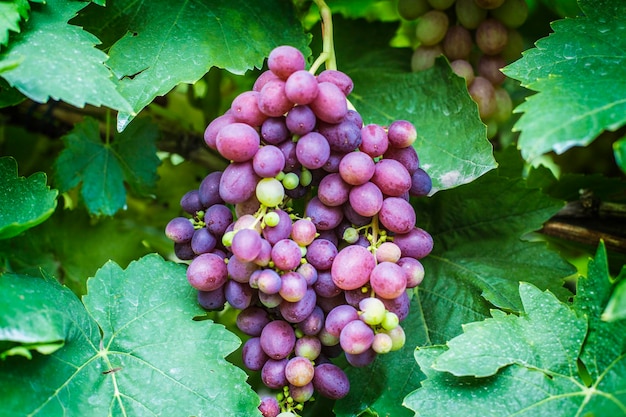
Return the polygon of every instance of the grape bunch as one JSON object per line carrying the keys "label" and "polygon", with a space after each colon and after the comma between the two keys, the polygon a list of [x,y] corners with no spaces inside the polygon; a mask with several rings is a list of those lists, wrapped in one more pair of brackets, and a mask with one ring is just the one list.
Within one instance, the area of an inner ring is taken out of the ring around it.
{"label": "grape bunch", "polygon": [[229,110],[208,124],[204,137],[206,144],[231,162],[223,171],[210,172],[197,188],[181,197],[181,208],[190,216],[171,219],[165,230],[179,259],[188,261],[187,280],[198,292],[198,303],[207,310],[221,310],[226,303],[239,311],[235,324],[249,337],[242,347],[243,362],[251,371],[259,371],[264,384],[279,394],[263,399],[260,408],[265,416],[299,412],[315,392],[333,400],[347,395],[350,384],[345,372],[331,361],[342,353],[352,366],[366,366],[377,356],[402,348],[406,336],[400,323],[409,313],[409,296],[406,290],[420,285],[425,273],[420,260],[431,252],[434,241],[426,231],[416,226],[416,214],[408,198],[428,195],[432,187],[431,179],[421,167],[413,143],[418,135],[413,124],[399,119],[386,127],[365,123],[347,100],[354,83],[345,73],[327,68],[316,75],[306,70],[303,53],[290,46],[278,46],[268,56],[268,69],[259,76],[252,89],[235,97]]}
{"label": "grape bunch", "polygon": [[478,105],[479,115],[488,127],[488,137],[494,137],[499,127],[511,117],[513,107],[511,98],[506,89],[502,86],[506,78],[500,69],[521,56],[522,45],[522,37],[517,30],[525,21],[528,15],[528,8],[526,0],[398,0],[398,11],[403,20],[414,21],[415,27],[412,35],[417,46],[412,57],[411,67],[413,71],[420,71],[431,67],[436,57],[442,54],[447,57],[454,72],[465,79],[470,95]]}

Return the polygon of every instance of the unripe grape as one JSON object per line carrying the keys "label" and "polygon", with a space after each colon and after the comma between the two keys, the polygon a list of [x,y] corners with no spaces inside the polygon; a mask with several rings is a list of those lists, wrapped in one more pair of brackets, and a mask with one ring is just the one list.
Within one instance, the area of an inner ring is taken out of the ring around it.
{"label": "unripe grape", "polygon": [[485,9],[481,8],[472,0],[457,0],[455,7],[457,18],[461,25],[468,29],[476,29],[479,25],[487,16],[487,12]]}
{"label": "unripe grape", "polygon": [[502,22],[506,26],[509,28],[516,28],[522,25],[526,20],[528,16],[528,6],[525,0],[506,0],[497,8],[491,10],[491,15]]}
{"label": "unripe grape", "polygon": [[513,104],[511,98],[509,94],[505,89],[501,87],[497,87],[495,90],[496,111],[492,114],[491,118],[498,123],[504,123],[510,118],[512,114]]}
{"label": "unripe grape", "polygon": [[266,206],[270,207],[274,207],[279,205],[283,201],[284,195],[284,189],[282,183],[274,178],[262,178],[258,183],[256,189],[256,197],[260,203]]}
{"label": "unripe grape", "polygon": [[495,86],[493,87],[501,85],[505,81],[506,77],[501,71],[501,68],[507,65],[504,59],[501,55],[482,55],[479,60],[477,67],[479,75],[487,79]]}
{"label": "unripe grape", "polygon": [[460,25],[456,25],[449,28],[443,40],[442,45],[444,53],[449,60],[451,61],[459,59],[467,59],[469,56],[473,46],[473,42],[471,34],[468,29]]}
{"label": "unripe grape", "polygon": [[432,46],[437,44],[443,40],[448,29],[449,21],[448,17],[444,12],[437,10],[430,10],[419,18],[416,30],[416,36],[418,41],[425,46]]}
{"label": "unripe grape", "polygon": [[495,92],[493,85],[485,78],[477,76],[469,87],[469,92],[473,100],[477,103],[480,117],[485,119],[492,115],[496,111]]}
{"label": "unripe grape", "polygon": [[395,351],[401,349],[404,345],[406,340],[406,336],[404,331],[402,327],[398,325],[394,328],[385,332],[392,338],[392,344],[391,351]]}
{"label": "unripe grape", "polygon": [[425,13],[431,9],[430,5],[427,0],[399,0],[397,5],[398,13],[403,19],[410,20],[414,20]]}
{"label": "unripe grape", "polygon": [[455,60],[450,63],[451,68],[455,74],[465,79],[466,87],[470,85],[474,79],[474,70],[471,64],[466,60],[458,59],[460,60]]}
{"label": "unripe grape", "polygon": [[476,43],[482,52],[488,55],[495,55],[502,52],[508,41],[508,32],[506,27],[499,21],[493,18],[488,18],[480,23],[476,31]]}
{"label": "unripe grape", "polygon": [[399,320],[398,316],[394,313],[389,311],[387,311],[384,316],[382,321],[381,322],[381,326],[386,330],[391,330],[395,328],[399,325]]}
{"label": "unripe grape", "polygon": [[444,10],[448,8],[454,4],[455,0],[428,0],[428,3],[435,9],[440,10]]}
{"label": "unripe grape", "polygon": [[422,71],[430,68],[434,66],[435,59],[443,53],[442,47],[439,45],[432,46],[421,46],[416,49],[413,53],[411,60],[411,70],[414,72]]}
{"label": "unripe grape", "polygon": [[359,316],[361,320],[370,325],[376,325],[380,324],[383,320],[385,316],[386,310],[385,306],[381,300],[377,298],[371,297],[362,299],[359,304],[360,314]]}
{"label": "unripe grape", "polygon": [[390,352],[393,346],[393,340],[388,334],[384,333],[379,333],[375,335],[374,340],[372,344],[372,348],[376,353],[383,354]]}
{"label": "unripe grape", "polygon": [[484,9],[491,10],[489,9],[494,9],[499,7],[503,4],[504,0],[474,0],[477,6]]}

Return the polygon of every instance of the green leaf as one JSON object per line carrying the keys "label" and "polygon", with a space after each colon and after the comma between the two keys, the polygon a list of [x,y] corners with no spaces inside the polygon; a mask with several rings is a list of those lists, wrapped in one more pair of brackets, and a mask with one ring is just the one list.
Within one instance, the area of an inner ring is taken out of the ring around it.
{"label": "green leaf", "polygon": [[36,173],[27,178],[18,176],[17,162],[11,157],[1,157],[0,162],[0,207],[0,239],[6,239],[17,235],[24,231],[41,223],[51,216],[56,207],[58,191],[50,189],[46,184],[46,174],[42,172]]}
{"label": "green leaf", "polygon": [[389,43],[397,28],[397,23],[368,22],[361,20],[335,19],[335,43],[339,69],[345,71],[354,81],[354,90],[348,98],[360,113],[365,123],[375,123],[386,125],[397,119],[407,119],[416,126],[418,137],[414,145],[418,152],[421,165],[433,179],[433,192],[468,183],[496,167],[491,145],[486,137],[486,128],[479,118],[476,104],[468,94],[464,80],[454,74],[443,57],[438,59],[434,67],[429,70],[417,73],[410,73],[411,50],[407,49],[390,48]]}
{"label": "green leaf", "polygon": [[94,47],[99,41],[96,37],[76,26],[66,24],[79,11],[88,4],[80,1],[56,0],[48,0],[45,4],[33,6],[29,19],[23,26],[21,33],[13,36],[9,45],[0,55],[0,68],[10,63],[20,63],[16,67],[0,73],[10,84],[32,100],[44,103],[49,99],[62,100],[76,107],[83,107],[86,103],[98,106],[102,105],[121,111],[132,112],[130,105],[118,92],[111,73],[103,63],[107,60],[107,55]]}
{"label": "green leaf", "polygon": [[[558,417],[581,416],[626,416],[626,380],[623,376],[626,371],[626,321],[604,323],[600,318],[614,284],[609,276],[606,249],[601,243],[594,259],[590,260],[588,277],[579,279],[573,305],[564,303],[548,292],[542,292],[529,284],[521,284],[520,289],[525,311],[518,316],[495,311],[492,318],[465,326],[465,333],[449,341],[448,347],[419,348],[414,356],[427,377],[420,388],[406,397],[405,403],[420,416],[533,416],[542,415]],[[478,379],[474,375],[488,375]]]}
{"label": "green leaf", "polygon": [[102,142],[98,122],[91,118],[86,118],[83,122],[76,124],[73,130],[63,138],[66,147],[61,153],[55,163],[55,178],[62,193],[82,184],[81,194],[90,213],[98,215],[113,215],[126,204],[125,181],[137,194],[147,194],[154,188],[157,177],[156,170],[159,163],[155,143],[158,133],[156,127],[145,119],[139,119],[124,132],[115,135],[111,143]]}
{"label": "green leaf", "polygon": [[586,319],[577,317],[574,312],[548,292],[542,292],[530,284],[522,283],[519,290],[525,313],[518,316],[512,314],[508,315],[499,310],[493,310],[491,319],[467,324],[463,326],[464,333],[448,342],[448,350],[435,360],[432,368],[459,376],[471,376],[482,377],[494,375],[501,368],[511,364],[516,364],[530,368],[542,369],[548,372],[572,376],[578,372],[576,360],[587,331]]}
{"label": "green leaf", "polygon": [[613,143],[613,147],[616,163],[623,172],[626,173],[626,138],[623,138]]}
{"label": "green leaf", "polygon": [[618,283],[615,288],[607,305],[601,317],[603,320],[611,322],[612,321],[626,319],[626,267],[623,267],[619,277],[617,279]]}
{"label": "green leaf", "polygon": [[125,111],[118,116],[118,129],[122,130],[132,118],[134,113],[138,113],[156,97],[165,94],[179,83],[193,83],[200,79],[211,67],[216,66],[240,75],[254,67],[261,68],[264,59],[274,47],[284,44],[290,44],[306,51],[307,39],[300,23],[295,19],[292,3],[275,0],[260,2],[235,0],[224,3],[218,0],[177,2],[162,0],[148,3],[138,2],[130,3],[120,0],[108,0],[106,9],[90,6],[76,22],[103,39],[105,45],[112,45],[108,52],[111,59],[106,63],[121,81],[119,90],[132,106],[133,112]]}
{"label": "green leaf", "polygon": [[414,359],[414,347],[430,344],[428,332],[424,322],[419,298],[415,294],[410,305],[410,314],[401,324],[405,332],[407,339],[403,349],[378,356],[370,366],[360,368],[348,367],[346,371],[351,383],[351,388],[349,394],[341,400],[337,401],[334,410],[337,417],[361,415],[366,411],[374,415],[400,417],[413,415],[410,411],[401,404],[404,397],[419,386],[419,383],[424,377]]}
{"label": "green leaf", "polygon": [[[80,304],[74,295],[66,288],[61,287],[56,280],[13,274],[0,275],[0,292],[4,295],[0,299],[0,344],[5,343],[8,349],[0,349],[0,360],[12,355],[20,355],[30,359],[32,349],[41,353],[50,354],[63,346],[66,336],[67,329],[71,324],[71,319],[76,304]],[[55,309],[50,306],[65,305],[67,309]]]}
{"label": "green leaf", "polygon": [[83,298],[84,308],[75,297],[64,304],[60,301],[49,304],[49,309],[67,317],[68,323],[64,331],[66,345],[49,356],[36,355],[31,361],[9,358],[0,365],[0,396],[3,400],[3,411],[6,415],[55,416],[73,415],[106,416],[182,415],[187,416],[258,415],[258,398],[246,383],[244,372],[225,361],[224,357],[237,348],[241,341],[221,326],[208,321],[197,322],[191,319],[201,313],[195,293],[186,280],[184,267],[151,255],[134,262],[125,270],[110,261],[89,281],[89,294]]}
{"label": "green leaf", "polygon": [[0,45],[6,46],[9,41],[9,31],[20,32],[20,22],[27,19],[30,8],[27,0],[12,0],[8,1],[4,1],[0,2]]}
{"label": "green leaf", "polygon": [[506,310],[521,311],[522,305],[518,288],[520,281],[528,281],[543,289],[549,289],[563,299],[569,295],[562,287],[562,279],[574,272],[557,254],[548,250],[543,243],[522,241],[521,236],[537,229],[563,206],[562,202],[545,196],[540,190],[528,188],[522,180],[502,178],[494,171],[466,185],[415,201],[418,225],[433,235],[435,245],[431,254],[422,260],[427,275],[419,288],[424,317],[433,343],[443,343],[459,333],[463,323],[480,320],[487,316],[493,305]]}
{"label": "green leaf", "polygon": [[521,132],[518,144],[524,158],[529,162],[547,152],[553,151],[559,154],[574,146],[587,146],[604,130],[616,130],[626,122],[626,57],[625,49],[626,27],[622,24],[626,16],[626,3],[620,0],[581,0],[580,5],[586,16],[552,22],[553,34],[536,42],[536,47],[525,52],[522,58],[503,69],[505,74],[520,81],[522,85],[539,93],[528,98],[526,102],[517,107],[516,112],[525,112],[514,127]]}

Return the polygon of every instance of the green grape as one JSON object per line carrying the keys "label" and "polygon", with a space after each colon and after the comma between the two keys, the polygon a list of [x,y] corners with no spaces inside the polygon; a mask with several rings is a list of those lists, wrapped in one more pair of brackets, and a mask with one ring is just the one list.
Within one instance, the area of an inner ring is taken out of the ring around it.
{"label": "green grape", "polygon": [[525,22],[528,16],[528,6],[525,0],[505,0],[501,6],[495,9],[491,10],[491,15],[502,22],[503,24],[509,28],[517,28]]}
{"label": "green grape", "polygon": [[432,67],[434,65],[435,59],[443,53],[443,51],[440,45],[436,45],[434,46],[421,46],[417,48],[414,52],[412,56],[411,63],[411,68],[413,72],[422,71]]}
{"label": "green grape", "polygon": [[496,108],[495,95],[495,91],[493,85],[485,78],[477,75],[469,88],[469,93],[473,100],[477,103],[480,117],[484,120],[493,114]]}
{"label": "green grape", "polygon": [[425,13],[431,8],[427,0],[399,0],[397,6],[398,13],[403,19],[410,20],[414,20]]}
{"label": "green grape", "polygon": [[430,10],[419,18],[417,23],[416,34],[417,39],[422,45],[429,46],[435,45],[442,41],[446,34],[448,29],[449,21],[448,17],[444,12],[437,10]]}
{"label": "green grape", "polygon": [[457,0],[455,5],[455,9],[458,21],[463,26],[468,29],[476,29],[481,22],[485,19],[487,15],[487,11],[477,6],[474,0]]}
{"label": "green grape", "polygon": [[447,9],[454,4],[455,0],[428,0],[428,2],[432,8],[439,10],[445,10]]}
{"label": "green grape", "polygon": [[282,202],[285,195],[284,190],[282,183],[274,178],[262,178],[258,183],[256,187],[256,196],[258,201],[262,204],[268,207],[276,207]]}
{"label": "green grape", "polygon": [[395,313],[388,311],[386,311],[381,323],[380,323],[384,330],[390,331],[399,326],[399,319],[397,315]]}
{"label": "green grape", "polygon": [[289,190],[293,190],[294,189],[299,185],[300,181],[300,179],[297,174],[296,174],[292,172],[291,173],[287,173],[282,180],[282,183],[285,189]]}
{"label": "green grape", "polygon": [[454,73],[459,76],[465,79],[466,86],[469,86],[473,81],[475,76],[474,74],[474,70],[471,64],[466,60],[459,59],[451,62],[450,65]]}
{"label": "green grape", "polygon": [[508,92],[504,88],[500,87],[496,87],[494,92],[496,105],[496,108],[494,112],[491,117],[494,120],[498,123],[503,123],[507,121],[512,115],[513,105],[512,100]]}
{"label": "green grape", "polygon": [[280,216],[275,212],[271,212],[267,213],[264,217],[264,221],[266,225],[270,227],[274,227],[277,226],[280,220]]}
{"label": "green grape", "polygon": [[373,343],[372,344],[372,348],[376,353],[383,354],[390,352],[393,346],[393,340],[388,334],[384,333],[377,333],[374,337]]}

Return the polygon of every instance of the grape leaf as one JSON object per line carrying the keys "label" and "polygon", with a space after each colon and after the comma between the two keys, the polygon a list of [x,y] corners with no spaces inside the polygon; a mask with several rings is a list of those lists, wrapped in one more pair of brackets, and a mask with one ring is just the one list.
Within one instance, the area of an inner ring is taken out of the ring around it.
{"label": "grape leaf", "polygon": [[601,317],[604,321],[613,321],[626,319],[626,268],[623,268],[619,279],[618,277],[619,283],[615,288],[613,293]]}
{"label": "grape leaf", "polygon": [[108,65],[120,81],[119,92],[132,104],[133,112],[125,111],[118,115],[118,130],[123,129],[134,116],[157,96],[163,95],[180,83],[195,83],[214,65],[239,75],[254,67],[261,67],[264,59],[274,47],[287,43],[306,51],[307,40],[301,24],[296,20],[291,3],[276,0],[260,2],[238,0],[225,3],[217,0],[203,1],[174,2],[166,0],[130,3],[120,0],[108,0],[106,9],[90,6],[76,22],[103,39],[105,45],[111,44]]}
{"label": "grape leaf", "polygon": [[[54,278],[37,278],[30,276],[11,274],[0,275],[0,288],[3,296],[0,300],[0,345],[5,343],[6,349],[0,348],[0,360],[10,355],[20,355],[32,359],[31,349],[43,353],[41,349],[47,347],[46,354],[52,353],[63,346],[66,335],[66,330],[76,297],[61,287]],[[56,310],[48,307],[57,303],[67,306],[67,310]]]}
{"label": "grape leaf", "polygon": [[56,207],[58,191],[50,189],[46,184],[46,174],[42,172],[36,173],[27,178],[18,176],[17,162],[11,157],[1,157],[0,162],[0,207],[0,239],[6,239],[17,235],[24,231],[41,223],[51,216]]}
{"label": "grape leaf", "polygon": [[538,92],[516,108],[515,112],[525,112],[513,128],[521,132],[518,144],[526,161],[531,161],[545,153],[553,151],[559,154],[574,146],[587,146],[604,130],[616,130],[626,123],[626,57],[624,50],[626,35],[626,3],[620,0],[603,0],[599,1],[581,0],[579,4],[586,16],[552,22],[554,32],[547,37],[536,42],[536,47],[525,52],[522,58],[506,67],[503,71],[508,76],[519,80],[523,86]]}
{"label": "grape leaf", "polygon": [[[572,305],[561,302],[549,292],[542,292],[530,284],[519,285],[525,311],[518,316],[497,311],[491,319],[465,326],[465,333],[450,341],[447,347],[441,346],[418,349],[414,355],[427,377],[420,388],[405,398],[405,404],[421,416],[528,416],[547,415],[559,417],[598,415],[607,416],[626,416],[626,380],[623,376],[626,371],[626,322],[601,322],[600,315],[613,285],[609,276],[606,249],[602,243],[589,265],[589,277],[579,279],[576,297]],[[488,375],[480,379],[473,375]]]}
{"label": "grape leaf", "polygon": [[540,190],[528,188],[522,180],[503,178],[495,170],[469,184],[437,194],[429,198],[417,199],[415,203],[418,225],[431,233],[435,243],[432,253],[422,260],[427,275],[419,288],[424,316],[433,343],[443,343],[458,334],[463,323],[479,320],[487,316],[492,305],[508,310],[518,311],[522,308],[518,287],[519,281],[528,281],[543,289],[549,289],[561,298],[565,298],[570,294],[562,288],[562,278],[573,273],[573,269],[555,253],[548,250],[544,243],[523,241],[520,237],[538,228],[563,206],[563,202],[545,196]]}
{"label": "grape leaf", "polygon": [[334,410],[337,417],[361,415],[366,412],[375,415],[400,417],[413,415],[410,411],[401,405],[403,398],[419,386],[419,383],[424,377],[414,359],[414,346],[422,346],[430,344],[428,333],[421,312],[420,298],[415,294],[411,301],[409,316],[401,323],[407,338],[405,345],[402,349],[382,355],[378,355],[374,362],[369,366],[361,368],[347,367],[346,372],[350,380],[351,386],[349,394],[341,400],[337,401]]}
{"label": "grape leaf", "polygon": [[616,163],[623,172],[626,173],[626,138],[623,138],[613,143],[613,147]]}
{"label": "grape leaf", "polygon": [[12,0],[0,2],[0,45],[7,46],[9,39],[9,31],[20,32],[20,22],[27,19],[30,8],[27,0]]}
{"label": "grape leaf", "polygon": [[145,119],[139,119],[125,131],[115,135],[111,143],[102,142],[98,122],[91,118],[86,118],[83,122],[76,124],[73,130],[63,138],[66,148],[61,152],[54,165],[56,183],[62,192],[72,189],[82,183],[81,195],[90,213],[98,215],[113,215],[126,204],[125,181],[137,194],[146,194],[154,188],[157,177],[156,170],[159,163],[155,143],[158,133],[156,127]]}
{"label": "grape leaf", "polygon": [[79,27],[67,24],[68,20],[88,4],[84,2],[61,0],[48,0],[46,4],[33,7],[28,21],[23,25],[21,33],[14,35],[8,47],[0,55],[0,68],[9,63],[20,63],[13,68],[1,72],[2,77],[26,96],[37,102],[45,102],[50,98],[54,100],[62,100],[76,107],[82,107],[88,103],[97,106],[103,105],[118,110],[132,112],[132,108],[118,92],[111,73],[102,63],[107,60],[107,55],[93,46],[100,42],[97,38]]}
{"label": "grape leaf", "polygon": [[[48,305],[48,309],[56,312],[65,324],[63,331],[65,346],[50,355],[35,355],[30,361],[11,356],[0,364],[0,396],[3,400],[3,412],[7,415],[55,416],[70,415],[124,415],[128,416],[161,415],[175,416],[258,415],[258,398],[245,382],[245,373],[224,360],[225,356],[236,349],[241,340],[221,326],[208,321],[193,321],[192,317],[202,313],[195,300],[195,293],[186,280],[184,267],[165,261],[157,255],[151,255],[134,262],[125,271],[113,262],[106,263],[89,282],[89,293],[83,299],[84,306],[66,289],[53,288],[58,297]],[[48,283],[39,287],[39,292],[52,291]]]}
{"label": "grape leaf", "polygon": [[397,27],[397,23],[366,22],[362,20],[335,19],[335,45],[339,69],[345,71],[354,81],[354,90],[348,98],[360,113],[365,123],[375,123],[386,125],[397,119],[405,119],[414,123],[419,135],[414,145],[419,155],[421,165],[433,179],[433,192],[454,187],[471,181],[496,167],[491,145],[486,137],[486,128],[479,118],[476,104],[469,95],[464,81],[453,73],[444,58],[438,59],[434,67],[426,71],[415,73],[410,72],[411,51],[407,48],[402,49],[388,47]]}

